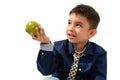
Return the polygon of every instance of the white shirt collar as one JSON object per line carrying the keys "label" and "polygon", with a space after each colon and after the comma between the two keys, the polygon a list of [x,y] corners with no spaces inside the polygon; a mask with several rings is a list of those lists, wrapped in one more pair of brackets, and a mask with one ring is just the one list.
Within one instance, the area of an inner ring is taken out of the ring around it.
{"label": "white shirt collar", "polygon": [[76,53],[80,54],[84,52],[86,48],[86,47],[81,51],[77,51],[75,50]]}

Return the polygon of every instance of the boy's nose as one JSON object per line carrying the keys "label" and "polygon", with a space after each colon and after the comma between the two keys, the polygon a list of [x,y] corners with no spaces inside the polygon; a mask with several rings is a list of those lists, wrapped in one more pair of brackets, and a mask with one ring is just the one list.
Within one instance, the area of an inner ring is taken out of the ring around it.
{"label": "boy's nose", "polygon": [[70,25],[69,28],[70,30],[74,30],[74,25]]}

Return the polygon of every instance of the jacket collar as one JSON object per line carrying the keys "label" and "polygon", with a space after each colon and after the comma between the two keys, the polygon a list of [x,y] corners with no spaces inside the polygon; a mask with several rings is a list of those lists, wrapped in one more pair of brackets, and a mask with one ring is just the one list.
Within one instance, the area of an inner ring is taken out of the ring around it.
{"label": "jacket collar", "polygon": [[68,48],[69,54],[71,54],[75,52],[74,48],[72,43],[69,42],[68,44]]}
{"label": "jacket collar", "polygon": [[89,54],[92,55],[93,54],[93,50],[94,48],[91,42],[89,40],[86,45],[86,48],[84,52],[85,54]]}
{"label": "jacket collar", "polygon": [[[91,54],[92,56],[93,52],[93,47],[90,41],[88,41],[86,45],[86,48],[84,52],[86,54]],[[72,44],[72,43],[69,42],[68,44],[69,54],[71,54],[75,52],[74,48]]]}

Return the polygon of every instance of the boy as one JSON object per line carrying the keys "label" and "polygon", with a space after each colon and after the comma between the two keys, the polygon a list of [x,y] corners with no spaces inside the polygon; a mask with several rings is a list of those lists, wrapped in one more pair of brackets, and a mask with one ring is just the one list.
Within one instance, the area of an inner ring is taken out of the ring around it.
{"label": "boy", "polygon": [[[56,41],[53,46],[53,44],[51,44],[50,38],[47,36],[46,35],[44,30],[42,27],[36,29],[37,33],[37,36],[35,36],[31,33],[33,40],[36,40],[40,42],[41,50],[40,48],[39,54],[37,60],[37,67],[40,72],[44,75],[52,75],[52,77],[45,80],[106,80],[107,68],[107,53],[102,47],[95,43],[88,40],[91,38],[97,33],[97,27],[100,21],[100,18],[98,13],[92,7],[88,5],[81,4],[76,6],[70,11],[69,15],[68,24],[66,28],[66,32],[67,38],[66,40]],[[77,56],[83,54],[83,56],[79,57],[78,62],[74,62],[75,60],[74,55],[76,52]],[[75,64],[76,65],[74,70],[71,70],[74,68],[71,66]]]}

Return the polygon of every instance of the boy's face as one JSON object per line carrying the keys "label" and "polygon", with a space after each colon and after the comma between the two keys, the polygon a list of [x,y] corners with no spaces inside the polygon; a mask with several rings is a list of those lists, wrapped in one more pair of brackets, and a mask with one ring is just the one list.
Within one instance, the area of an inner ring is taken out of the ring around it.
{"label": "boy's face", "polygon": [[90,31],[89,27],[90,29],[90,26],[86,18],[86,17],[79,15],[75,15],[77,14],[73,13],[71,14],[70,15],[68,20],[68,24],[66,30],[66,34],[69,41],[73,43],[84,43],[88,41],[88,39],[89,39],[95,35],[96,33],[96,29],[91,29]]}

